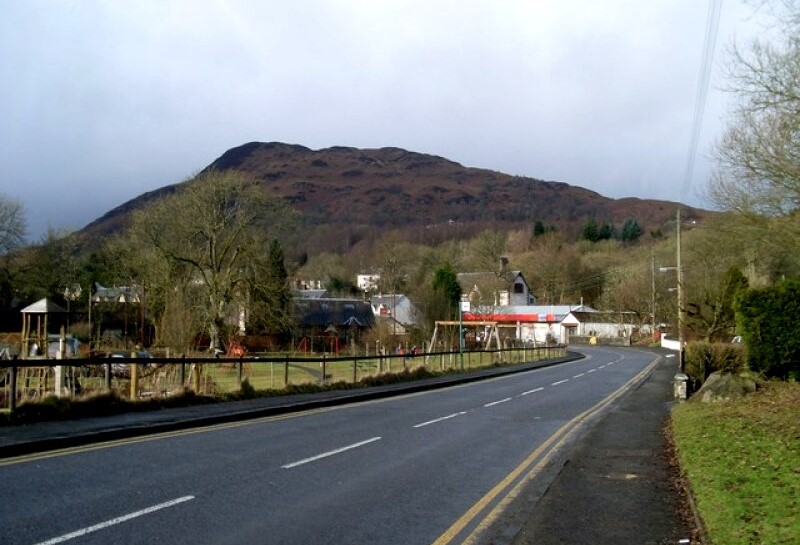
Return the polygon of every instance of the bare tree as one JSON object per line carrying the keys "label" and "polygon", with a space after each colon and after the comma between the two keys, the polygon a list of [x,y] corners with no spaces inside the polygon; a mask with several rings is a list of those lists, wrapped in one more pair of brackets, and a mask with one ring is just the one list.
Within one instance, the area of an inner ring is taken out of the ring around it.
{"label": "bare tree", "polygon": [[20,201],[4,195],[0,193],[0,255],[5,255],[23,244],[26,226],[23,207]]}
{"label": "bare tree", "polygon": [[5,309],[13,300],[12,261],[10,253],[15,249],[22,245],[25,232],[25,223],[23,213],[23,208],[20,202],[0,193],[0,308]]}
{"label": "bare tree", "polygon": [[260,267],[252,267],[253,263],[268,260],[270,238],[283,227],[289,227],[291,214],[283,202],[269,197],[261,185],[234,171],[206,171],[179,187],[175,194],[136,214],[132,227],[132,244],[154,249],[156,255],[170,264],[169,282],[181,279],[190,283],[202,296],[203,303],[196,309],[207,325],[212,348],[218,347],[223,330],[239,314],[232,304],[246,300],[246,292],[255,280],[251,274]]}
{"label": "bare tree", "polygon": [[574,294],[569,291],[569,287],[574,283],[575,276],[580,270],[580,259],[573,247],[567,244],[562,234],[558,233],[547,233],[537,239],[533,250],[531,268],[533,272],[531,279],[532,284],[541,304],[563,304],[572,298]]}
{"label": "bare tree", "polygon": [[751,222],[777,227],[796,242],[800,239],[800,11],[794,0],[770,3],[777,22],[775,29],[780,36],[776,42],[757,40],[744,52],[737,48],[732,51],[729,71],[730,79],[729,91],[738,98],[738,106],[732,114],[727,130],[715,149],[717,167],[709,185],[709,195],[712,201],[724,210],[734,211]]}
{"label": "bare tree", "polygon": [[488,272],[498,272],[500,268],[500,258],[506,255],[506,247],[509,233],[492,229],[488,229],[478,234],[475,238],[470,241],[469,248],[470,265],[477,271]]}

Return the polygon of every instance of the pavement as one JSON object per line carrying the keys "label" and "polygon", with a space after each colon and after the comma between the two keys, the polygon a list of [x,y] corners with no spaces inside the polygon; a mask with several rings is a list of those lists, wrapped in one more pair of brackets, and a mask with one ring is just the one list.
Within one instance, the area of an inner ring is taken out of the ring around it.
{"label": "pavement", "polygon": [[536,497],[535,506],[528,514],[511,542],[516,545],[590,544],[594,545],[703,543],[703,539],[675,467],[670,464],[671,449],[663,432],[671,408],[675,403],[673,396],[673,378],[678,369],[673,358],[662,360],[648,378],[619,401],[569,449],[557,475],[544,493]]}
{"label": "pavement", "polygon": [[[676,371],[674,359],[662,359],[651,375],[617,402],[552,464],[551,473],[557,473],[544,491],[533,488],[512,506],[505,531],[490,542],[518,545],[585,544],[642,544],[699,543],[679,489],[675,484],[675,470],[670,467],[667,444],[661,430],[673,404],[672,381]],[[441,377],[408,383],[361,389],[276,397],[83,419],[40,423],[32,425],[0,427],[0,459],[76,446],[343,404],[433,389],[556,364],[581,356],[572,352],[565,358],[483,370],[468,374]]]}

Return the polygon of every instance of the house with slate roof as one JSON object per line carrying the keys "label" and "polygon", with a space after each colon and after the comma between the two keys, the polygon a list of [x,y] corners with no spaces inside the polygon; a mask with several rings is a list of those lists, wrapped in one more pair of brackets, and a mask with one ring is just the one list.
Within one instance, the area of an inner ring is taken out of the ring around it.
{"label": "house with slate roof", "polygon": [[325,350],[329,350],[332,345],[338,347],[357,341],[362,333],[372,328],[375,321],[370,303],[357,299],[321,298],[306,299],[302,298],[296,298],[293,305],[293,320],[301,338],[310,341],[312,346],[316,346],[314,341],[322,338]]}
{"label": "house with slate roof", "polygon": [[388,330],[397,335],[405,335],[411,330],[419,326],[421,322],[421,314],[419,310],[406,295],[398,294],[391,294],[389,295],[377,295],[370,297],[370,304],[377,321],[383,321],[389,324]]}
{"label": "house with slate roof", "polygon": [[462,291],[474,306],[484,307],[527,305],[532,305],[536,304],[536,299],[522,273],[517,270],[503,270],[496,272],[480,272],[458,273],[456,277]]}

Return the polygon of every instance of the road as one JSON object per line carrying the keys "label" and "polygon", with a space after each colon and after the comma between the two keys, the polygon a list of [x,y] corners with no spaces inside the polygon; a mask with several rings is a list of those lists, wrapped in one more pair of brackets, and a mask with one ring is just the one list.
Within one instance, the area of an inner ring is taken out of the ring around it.
{"label": "road", "polygon": [[418,394],[77,449],[5,461],[0,464],[0,527],[4,544],[75,543],[291,543],[314,544],[370,543],[393,544],[477,542],[481,528],[490,525],[523,485],[539,477],[544,464],[567,441],[579,422],[603,407],[601,402],[647,371],[657,355],[640,349],[586,348],[586,359],[491,380]]}

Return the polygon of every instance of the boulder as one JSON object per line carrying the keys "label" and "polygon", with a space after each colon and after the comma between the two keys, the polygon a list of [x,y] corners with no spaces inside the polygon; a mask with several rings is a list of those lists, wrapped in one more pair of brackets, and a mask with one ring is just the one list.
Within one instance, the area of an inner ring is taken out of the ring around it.
{"label": "boulder", "polygon": [[717,403],[739,398],[756,391],[757,387],[755,380],[744,376],[720,372],[713,372],[706,380],[703,385],[692,397],[692,401],[697,401],[707,403]]}

